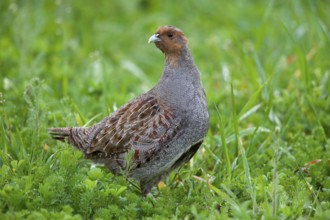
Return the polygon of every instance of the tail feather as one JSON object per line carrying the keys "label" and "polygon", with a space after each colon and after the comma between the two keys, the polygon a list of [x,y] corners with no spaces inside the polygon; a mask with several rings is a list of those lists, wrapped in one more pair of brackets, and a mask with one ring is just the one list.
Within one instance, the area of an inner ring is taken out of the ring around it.
{"label": "tail feather", "polygon": [[59,141],[66,142],[74,146],[80,150],[84,152],[90,145],[90,139],[89,135],[88,128],[80,127],[68,127],[64,128],[49,128],[48,131],[52,138]]}
{"label": "tail feather", "polygon": [[52,138],[56,140],[58,140],[64,142],[68,142],[68,138],[70,137],[72,132],[72,128],[49,128],[48,131]]}

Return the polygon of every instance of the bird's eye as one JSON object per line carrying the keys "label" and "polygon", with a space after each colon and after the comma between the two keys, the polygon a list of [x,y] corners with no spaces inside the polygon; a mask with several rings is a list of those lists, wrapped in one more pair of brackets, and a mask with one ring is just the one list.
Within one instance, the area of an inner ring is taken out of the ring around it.
{"label": "bird's eye", "polygon": [[171,38],[173,37],[173,33],[172,32],[168,32],[167,35],[170,39]]}

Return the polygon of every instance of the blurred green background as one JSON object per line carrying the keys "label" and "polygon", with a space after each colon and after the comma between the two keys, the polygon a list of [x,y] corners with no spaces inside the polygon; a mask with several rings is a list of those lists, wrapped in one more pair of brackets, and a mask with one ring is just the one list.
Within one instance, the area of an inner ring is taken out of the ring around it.
{"label": "blurred green background", "polygon": [[[312,218],[319,219],[330,215],[329,141],[330,131],[330,63],[329,59],[330,43],[330,2],[326,0],[212,1],[153,1],[149,0],[129,1],[72,1],[58,0],[54,1],[38,0],[33,1],[1,0],[0,5],[0,111],[1,115],[0,198],[1,219],[38,218],[52,219],[73,218],[187,218],[215,219],[236,218],[243,219],[254,218],[281,219]],[[160,25],[175,25],[187,34],[196,64],[202,73],[202,79],[206,91],[211,119],[211,129],[203,147],[190,163],[164,181],[167,186],[154,189],[156,200],[140,197],[137,189],[122,177],[114,177],[102,168],[94,168],[76,151],[66,144],[57,143],[49,139],[46,128],[61,126],[80,126],[97,122],[134,97],[152,88],[161,76],[164,60],[162,53],[153,45],[146,42]],[[307,163],[316,159],[323,159],[318,163]]]}

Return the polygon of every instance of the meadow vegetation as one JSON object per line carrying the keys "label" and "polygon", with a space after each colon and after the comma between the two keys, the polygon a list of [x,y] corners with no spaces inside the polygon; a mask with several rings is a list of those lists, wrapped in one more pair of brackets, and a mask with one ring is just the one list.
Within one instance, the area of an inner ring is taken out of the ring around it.
{"label": "meadow vegetation", "polygon": [[[327,219],[330,215],[330,3],[324,0],[213,1],[209,0],[175,1],[154,1],[150,0],[128,1],[92,1],[1,0],[0,5],[0,214],[0,219],[108,219],[112,218],[145,219],[308,219]],[[141,196],[134,180],[127,181],[124,176],[114,176],[103,167],[84,159],[82,154],[67,144],[51,140],[47,132],[49,127],[90,125],[100,120],[134,97],[149,90],[161,76],[164,58],[160,51],[146,42],[160,25],[171,24],[181,28],[188,36],[195,61],[201,72],[208,100],[211,124],[207,139],[192,160],[153,189],[154,198]]]}

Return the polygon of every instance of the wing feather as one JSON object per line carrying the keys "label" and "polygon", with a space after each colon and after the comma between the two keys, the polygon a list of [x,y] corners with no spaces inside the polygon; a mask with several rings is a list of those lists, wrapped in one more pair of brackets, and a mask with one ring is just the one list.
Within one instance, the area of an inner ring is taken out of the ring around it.
{"label": "wing feather", "polygon": [[153,96],[149,95],[147,96],[140,96],[122,107],[108,117],[95,127],[102,127],[95,130],[95,133],[86,152],[87,157],[92,158],[99,157],[100,159],[111,158],[122,162],[124,158],[124,154],[130,150],[134,150],[134,160],[135,164],[141,164],[150,160],[150,157],[155,154],[168,145],[173,138],[178,135],[181,119],[175,115],[175,110],[166,106]]}

